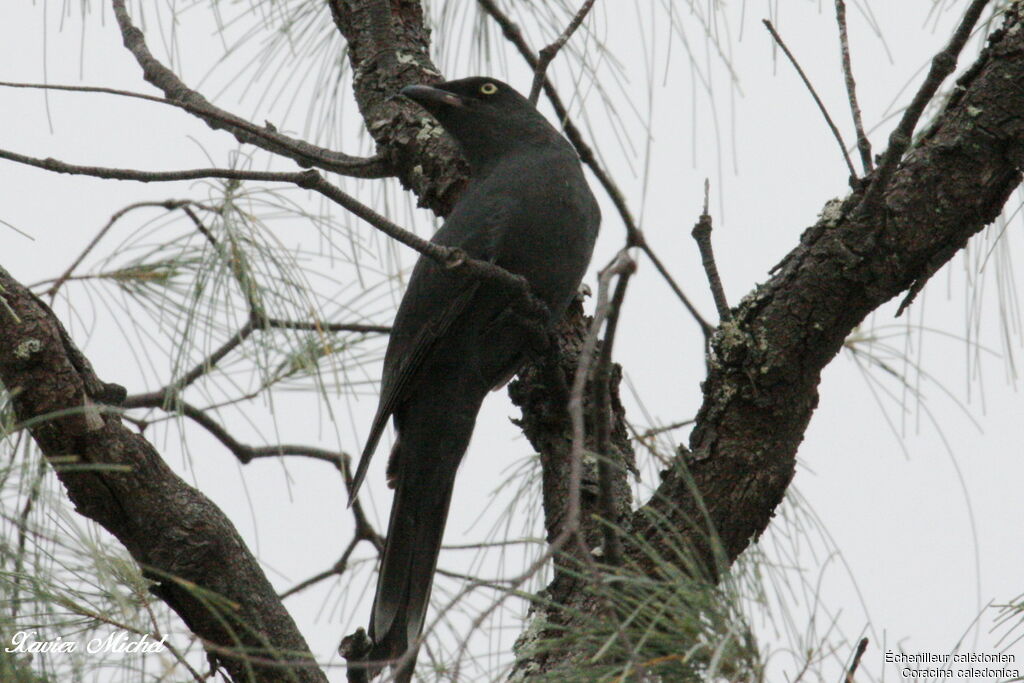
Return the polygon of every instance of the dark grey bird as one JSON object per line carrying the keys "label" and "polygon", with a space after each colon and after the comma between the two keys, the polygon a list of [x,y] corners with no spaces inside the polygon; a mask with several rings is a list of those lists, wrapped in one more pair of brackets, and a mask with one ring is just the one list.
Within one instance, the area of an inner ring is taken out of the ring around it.
{"label": "dark grey bird", "polygon": [[[387,469],[389,484],[396,488],[368,632],[372,642],[371,661],[404,659],[394,679],[403,683],[412,679],[416,643],[422,631],[457,470],[469,443],[479,410],[489,390],[501,388],[523,364],[533,332],[513,305],[519,295],[497,283],[450,272],[427,257],[419,258],[396,315],[384,361],[380,401],[354,480],[353,499],[389,418],[393,417],[397,436]],[[462,249],[472,258],[488,261],[525,278],[550,315],[544,324],[550,327],[562,316],[588,268],[601,217],[574,148],[529,101],[505,83],[489,78],[474,77],[436,84],[409,86],[400,91],[433,115],[457,141],[470,165],[470,182],[433,242]]]}

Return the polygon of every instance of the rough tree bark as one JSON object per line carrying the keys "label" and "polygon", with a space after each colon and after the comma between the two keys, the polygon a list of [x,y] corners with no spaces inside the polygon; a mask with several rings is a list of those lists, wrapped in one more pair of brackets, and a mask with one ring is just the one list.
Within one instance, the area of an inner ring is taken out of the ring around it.
{"label": "rough tree bark", "polygon": [[[769,281],[749,294],[735,310],[734,320],[715,331],[703,401],[690,442],[664,476],[656,495],[628,518],[622,496],[623,520],[637,537],[656,547],[666,541],[660,524],[668,523],[702,555],[713,572],[728,566],[766,528],[793,475],[795,455],[816,404],[821,370],[836,354],[847,335],[871,310],[923,282],[998,214],[1020,179],[1024,153],[1024,35],[1021,4],[1013,3],[1004,21],[929,131],[904,158],[879,203],[862,211],[863,185],[841,202],[830,203]],[[119,393],[100,382],[41,303],[0,269],[0,292],[10,309],[0,306],[0,380],[13,396],[18,419],[32,421],[32,433],[48,458],[75,456],[82,462],[126,465],[125,470],[56,470],[79,511],[115,533],[156,583],[158,592],[210,646],[236,681],[253,672],[257,680],[325,680],[319,669],[298,666],[289,673],[218,650],[241,639],[271,657],[285,651],[300,659],[310,656],[304,641],[231,524],[206,498],[174,476],[147,442],[96,407]],[[445,137],[427,119],[388,97],[403,85],[440,78],[428,55],[429,38],[419,1],[327,0],[337,27],[348,40],[357,102],[382,156],[422,203],[440,214],[447,213],[465,181],[465,166]],[[545,492],[565,485],[567,423],[544,371],[536,369],[523,373],[512,394],[524,409],[523,426],[545,463]],[[545,609],[544,618],[565,625],[603,608],[576,582],[551,587],[549,598],[568,609]],[[234,604],[237,629],[233,637],[185,584],[174,576],[220,593]],[[524,652],[515,672],[551,673],[571,665],[586,653],[569,650],[541,655]],[[623,417],[616,402],[613,413],[616,451],[628,459]],[[565,328],[559,348],[571,358],[583,322]],[[548,533],[552,536],[561,514],[548,494]],[[635,547],[627,547],[627,562],[643,571],[648,563]],[[701,506],[691,493],[691,484],[701,494]],[[593,526],[583,532],[597,543]]]}
{"label": "rough tree bark", "polygon": [[446,135],[435,120],[405,98],[395,97],[402,87],[413,84],[438,82],[444,80],[429,55],[430,31],[424,23],[423,9],[419,0],[327,0],[336,26],[347,41],[348,57],[353,69],[353,85],[358,106],[369,131],[378,145],[378,153],[390,162],[394,173],[419,199],[419,203],[441,216],[447,215],[468,180],[468,167],[451,138]]}
{"label": "rough tree bark", "polygon": [[[821,370],[839,351],[845,338],[866,315],[902,292],[922,284],[998,214],[1021,178],[1024,98],[1024,40],[1020,3],[1007,10],[1004,27],[991,37],[988,47],[959,81],[957,91],[931,129],[903,159],[878,205],[859,210],[867,182],[842,201],[827,204],[818,223],[809,228],[769,282],[751,292],[737,307],[733,321],[717,329],[711,345],[709,375],[703,384],[704,398],[688,448],[683,448],[653,497],[627,520],[637,537],[672,556],[665,544],[685,537],[713,574],[726,567],[767,527],[793,476],[796,452],[817,403]],[[557,418],[542,372],[523,374],[512,395],[524,409],[523,425],[545,464],[545,493],[564,485],[567,421]],[[562,610],[545,609],[544,619],[563,626],[588,617],[603,607],[579,585],[567,585],[564,591],[553,585],[548,596],[566,607]],[[566,650],[534,656],[524,653],[513,674],[553,672],[587,654]],[[356,83],[355,94],[364,112],[372,109],[378,92]],[[404,17],[419,3],[391,0],[392,17]],[[425,64],[428,39],[425,29],[419,39],[404,43],[425,50],[416,60]],[[633,546],[628,559],[644,569],[650,562]],[[549,537],[561,508],[546,509]],[[341,3],[369,14],[370,1]],[[563,335],[563,350],[580,328]],[[617,431],[624,432],[621,413],[614,416]],[[665,523],[674,528],[671,541],[662,530]],[[339,25],[350,41],[352,24]],[[398,18],[403,37],[411,26]],[[387,83],[388,76],[377,72],[376,83]],[[596,538],[593,527],[583,531],[588,538]],[[700,491],[700,502],[690,491]]]}
{"label": "rough tree bark", "polygon": [[121,541],[153,584],[151,590],[173,608],[235,681],[291,681],[312,683],[326,680],[290,615],[229,519],[208,498],[175,475],[147,440],[123,426],[117,413],[103,408],[125,397],[123,388],[100,381],[49,308],[0,267],[0,382],[11,397],[17,419],[27,426],[64,486],[77,512],[97,522]]}

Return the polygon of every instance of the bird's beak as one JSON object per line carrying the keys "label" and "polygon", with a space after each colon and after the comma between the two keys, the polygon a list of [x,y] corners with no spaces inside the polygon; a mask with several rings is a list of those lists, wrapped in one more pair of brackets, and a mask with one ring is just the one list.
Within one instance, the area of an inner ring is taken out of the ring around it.
{"label": "bird's beak", "polygon": [[412,85],[404,87],[400,92],[403,95],[416,102],[425,108],[429,110],[440,105],[445,106],[459,108],[463,108],[465,104],[462,98],[458,95],[439,88],[425,85]]}

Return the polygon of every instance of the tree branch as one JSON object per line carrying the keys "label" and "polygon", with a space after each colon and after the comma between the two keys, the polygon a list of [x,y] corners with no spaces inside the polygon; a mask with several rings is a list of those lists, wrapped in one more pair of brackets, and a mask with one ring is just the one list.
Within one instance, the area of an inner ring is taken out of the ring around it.
{"label": "tree branch", "polygon": [[54,467],[78,513],[96,521],[122,542],[153,583],[151,589],[177,612],[234,680],[326,682],[303,638],[233,525],[209,499],[176,476],[147,441],[123,426],[114,411],[99,408],[107,399],[105,388],[57,320],[41,301],[0,267],[0,341],[0,381],[10,395],[17,419],[25,424],[51,463],[74,458],[75,468]]}
{"label": "tree branch", "polygon": [[231,133],[239,142],[252,144],[294,160],[302,167],[314,166],[333,172],[354,177],[377,178],[391,174],[380,158],[360,158],[329,150],[286,136],[268,128],[262,128],[213,105],[197,92],[187,87],[180,78],[153,56],[146,43],[144,35],[132,22],[123,0],[112,0],[112,6],[125,46],[136,59],[146,80],[164,93],[170,103],[183,108],[203,120],[213,129],[222,129]]}
{"label": "tree branch", "polygon": [[186,207],[197,204],[191,200],[166,200],[161,202],[153,201],[144,201],[131,204],[116,212],[98,232],[90,242],[62,274],[52,281],[51,285],[43,295],[50,297],[51,303],[60,287],[72,276],[74,271],[120,218],[132,211],[140,208],[153,207],[161,207],[168,211]]}
{"label": "tree branch", "polygon": [[899,123],[889,137],[889,145],[884,154],[880,165],[863,200],[860,210],[865,213],[875,210],[879,200],[887,189],[891,177],[904,154],[911,144],[913,132],[927,104],[931,101],[941,84],[955,69],[958,57],[978,20],[988,0],[973,0],[956,31],[945,49],[938,53],[933,59],[928,75],[903,115]]}
{"label": "tree branch", "polygon": [[[855,190],[837,210],[825,211],[771,280],[746,297],[735,312],[733,324],[715,335],[703,402],[690,442],[692,457],[680,459],[633,522],[647,534],[656,534],[653,519],[659,515],[682,528],[713,570],[718,560],[730,562],[766,527],[793,474],[796,451],[817,402],[821,369],[837,354],[848,334],[866,315],[928,275],[960,250],[969,238],[997,217],[1013,189],[1020,183],[1024,130],[1018,113],[1024,110],[1024,92],[1014,85],[1024,74],[1024,42],[1019,5],[1007,12],[1005,29],[996,32],[976,65],[959,83],[962,89],[937,118],[933,128],[894,173],[877,211],[864,212],[863,193]],[[724,555],[716,560],[712,547],[692,522],[705,514],[693,499],[688,481],[701,493],[708,520],[717,533]]]}
{"label": "tree branch", "polygon": [[[582,163],[589,167],[615,206],[627,231],[627,247],[638,247],[650,260],[673,292],[698,324],[706,338],[710,337],[713,328],[703,317],[685,294],[651,247],[634,219],[621,190],[605,170],[571,118],[556,88],[545,75],[543,81],[543,89],[561,124],[564,132],[579,154]],[[501,28],[506,39],[513,44],[532,70],[536,71],[539,65],[539,58],[533,52],[516,24],[491,0],[477,0],[480,6]]]}
{"label": "tree branch", "polygon": [[[715,577],[766,529],[794,474],[796,452],[817,403],[821,370],[834,358],[850,331],[876,308],[927,277],[960,250],[970,238],[995,218],[1020,180],[1024,158],[1024,91],[1016,85],[1024,76],[1024,6],[1011,5],[1003,28],[992,35],[987,48],[958,84],[957,92],[920,142],[895,170],[875,209],[863,210],[864,188],[858,188],[838,207],[824,212],[819,224],[809,229],[770,281],[747,296],[736,308],[732,321],[713,335],[703,402],[689,444],[666,472],[652,498],[632,515],[623,565],[642,572],[657,572],[653,557],[679,557],[680,547],[694,550],[700,566],[682,569]],[[545,608],[543,618],[558,625],[553,637],[587,627],[603,607],[584,586],[564,588],[556,579],[546,593],[561,609]],[[557,652],[532,652],[515,669],[553,678],[579,670],[594,652],[564,647]],[[534,406],[524,401],[524,426],[537,425]]]}
{"label": "tree branch", "polygon": [[546,72],[548,67],[558,53],[565,45],[584,20],[596,0],[586,0],[556,40],[540,50],[534,70],[534,76],[528,98],[533,104],[537,103],[539,95],[546,78]]}
{"label": "tree branch", "polygon": [[705,199],[702,213],[690,233],[697,243],[703,265],[718,313],[720,323],[728,322],[731,318],[731,314],[717,267],[711,242],[712,222],[708,207],[709,181],[705,179]]}
{"label": "tree branch", "polygon": [[857,178],[857,174],[847,152],[847,147],[837,127],[833,121],[827,109],[800,65],[770,21],[766,19],[761,21],[795,69],[817,105],[840,148],[841,153],[850,173],[850,178]]}
{"label": "tree branch", "polygon": [[[439,82],[441,77],[429,54],[429,34],[419,2],[404,0],[326,0],[336,26],[347,42],[347,53],[354,70],[353,85],[356,102],[370,134],[378,144],[378,153],[385,159],[403,184],[417,195],[419,202],[441,216],[448,214],[468,180],[468,166],[451,138],[444,133],[435,120],[410,101],[396,95],[407,85]],[[392,56],[384,59],[382,50]]]}
{"label": "tree branch", "polygon": [[174,412],[176,408],[185,416],[197,423],[224,445],[243,464],[248,464],[253,460],[259,458],[289,456],[302,456],[324,461],[341,468],[342,453],[315,447],[291,444],[277,444],[261,446],[253,446],[241,443],[236,439],[220,424],[206,413],[208,409],[201,409],[181,399],[174,406],[168,407],[164,400],[164,395],[158,392],[127,397],[121,407],[125,409],[147,408],[168,410]]}
{"label": "tree branch", "polygon": [[860,110],[856,93],[856,84],[853,73],[849,45],[846,16],[845,0],[835,0],[837,22],[839,30],[840,46],[845,84],[857,139],[857,144],[860,154],[864,173],[869,174],[873,169],[870,143],[865,133]]}
{"label": "tree branch", "polygon": [[0,149],[0,158],[58,173],[143,182],[163,182],[211,178],[289,183],[317,192],[338,204],[393,239],[436,261],[454,274],[462,274],[486,279],[506,287],[520,296],[520,302],[528,312],[542,312],[544,304],[533,296],[526,279],[489,262],[471,258],[462,249],[443,246],[422,238],[394,223],[329,182],[319,172],[312,170],[293,172],[266,172],[216,168],[196,169],[177,171],[146,171],[71,164],[51,158],[40,159]]}
{"label": "tree branch", "polygon": [[[595,414],[595,435],[598,458],[599,503],[603,520],[602,529],[604,540],[602,547],[605,562],[611,566],[621,566],[623,555],[622,543],[616,528],[620,522],[622,509],[616,500],[616,468],[622,466],[610,454],[612,421],[611,404],[612,364],[612,352],[619,319],[629,279],[635,273],[636,264],[627,254],[625,259],[618,261],[602,273],[601,280],[609,279],[613,274],[618,276],[614,293],[609,301],[605,334],[594,371],[596,394],[594,402]],[[608,287],[607,283],[602,281],[601,286]]]}

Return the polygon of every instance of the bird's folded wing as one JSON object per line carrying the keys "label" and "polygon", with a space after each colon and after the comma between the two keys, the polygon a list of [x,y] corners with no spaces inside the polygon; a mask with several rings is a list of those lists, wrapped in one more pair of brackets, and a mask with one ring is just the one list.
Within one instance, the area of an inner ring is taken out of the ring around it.
{"label": "bird's folded wing", "polygon": [[349,499],[354,500],[365,477],[370,461],[389,418],[403,398],[407,387],[412,383],[437,340],[443,337],[467,307],[480,285],[480,280],[470,280],[448,304],[440,314],[419,330],[409,345],[408,350],[400,361],[392,380],[388,383],[384,390],[354,477]]}

